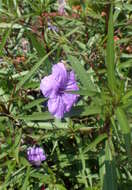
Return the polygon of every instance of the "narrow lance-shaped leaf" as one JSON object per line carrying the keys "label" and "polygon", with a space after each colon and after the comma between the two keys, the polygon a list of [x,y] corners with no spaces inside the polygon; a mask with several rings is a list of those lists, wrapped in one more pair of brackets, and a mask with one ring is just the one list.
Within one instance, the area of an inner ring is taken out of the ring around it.
{"label": "narrow lance-shaped leaf", "polygon": [[115,70],[115,61],[114,46],[114,34],[113,19],[113,6],[111,5],[109,18],[108,27],[107,45],[106,58],[107,69],[108,79],[108,85],[112,93],[114,93],[116,89],[116,85]]}
{"label": "narrow lance-shaped leaf", "polygon": [[26,83],[24,82],[28,82],[26,81],[30,79],[28,78],[31,78],[39,68],[44,62],[48,57],[50,55],[57,49],[58,45],[57,44],[53,50],[52,50],[41,59],[40,60],[40,61],[36,63],[33,67],[24,77],[25,78],[22,78],[18,84],[17,83],[16,90],[18,90]]}
{"label": "narrow lance-shaped leaf", "polygon": [[0,45],[0,57],[2,55],[2,51],[6,43],[9,36],[11,32],[12,26],[13,26],[12,24],[10,29],[9,27],[9,29],[5,31],[5,36],[4,34]]}
{"label": "narrow lance-shaped leaf", "polygon": [[122,108],[118,107],[116,110],[116,116],[121,129],[122,133],[124,137],[124,140],[126,145],[126,149],[128,153],[130,159],[132,155],[131,148],[131,140],[130,127],[128,121],[128,120],[124,111]]}
{"label": "narrow lance-shaped leaf", "polygon": [[116,169],[115,165],[114,152],[113,153],[114,149],[113,145],[110,139],[108,140],[110,141],[106,141],[105,152],[105,170],[102,190],[117,190],[117,180]]}
{"label": "narrow lance-shaped leaf", "polygon": [[96,89],[94,84],[92,80],[91,81],[91,77],[90,74],[86,73],[85,69],[83,67],[80,63],[78,59],[68,54],[67,53],[67,58],[68,58],[71,64],[74,71],[75,71],[81,82],[84,87],[85,88],[86,88],[91,91],[97,91],[97,89]]}
{"label": "narrow lance-shaped leaf", "polygon": [[30,172],[30,167],[31,166],[27,167],[27,171],[25,177],[24,182],[22,186],[21,190],[26,190],[29,184],[29,180]]}
{"label": "narrow lance-shaped leaf", "polygon": [[33,113],[32,115],[22,115],[24,116],[20,115],[16,116],[17,119],[19,119],[27,121],[44,121],[52,119],[54,119],[52,115],[48,112],[35,112],[37,113]]}
{"label": "narrow lance-shaped leaf", "polygon": [[99,171],[101,186],[103,187],[104,180],[105,170],[105,151],[103,150],[101,150],[99,154],[99,159],[98,157],[99,161]]}
{"label": "narrow lance-shaped leaf", "polygon": [[92,143],[85,147],[87,148],[84,149],[84,153],[88,152],[88,151],[93,149],[94,148],[101,142],[108,137],[106,133],[99,135]]}
{"label": "narrow lance-shaped leaf", "polygon": [[[27,33],[29,37],[29,38],[31,41],[33,46],[36,50],[38,54],[39,57],[41,58],[46,54],[45,45],[44,41],[42,39],[41,41],[38,39],[37,38],[34,34],[28,31]],[[47,56],[47,59],[45,61],[46,65],[45,63],[46,67],[45,65],[45,70],[47,73],[51,70],[51,66],[52,66],[50,61],[49,60]]]}
{"label": "narrow lance-shaped leaf", "polygon": [[33,33],[29,31],[26,32],[26,33],[29,38],[31,41],[33,46],[36,50],[40,58],[41,57],[42,58],[46,53],[45,49],[44,48],[44,43],[43,45],[41,40],[40,42]]}
{"label": "narrow lance-shaped leaf", "polygon": [[77,106],[72,108],[71,111],[65,114],[65,117],[70,117],[79,116],[77,117],[82,116],[87,116],[99,114],[101,113],[101,108],[98,106],[92,105],[87,107],[85,106]]}
{"label": "narrow lance-shaped leaf", "polygon": [[16,159],[17,163],[19,163],[19,155],[20,145],[22,133],[22,132],[21,128],[18,132],[18,133],[15,139],[15,143],[13,147],[14,151],[14,155]]}
{"label": "narrow lance-shaped leaf", "polygon": [[23,106],[23,110],[27,110],[42,103],[47,99],[41,98],[40,99],[34,100],[31,102]]}

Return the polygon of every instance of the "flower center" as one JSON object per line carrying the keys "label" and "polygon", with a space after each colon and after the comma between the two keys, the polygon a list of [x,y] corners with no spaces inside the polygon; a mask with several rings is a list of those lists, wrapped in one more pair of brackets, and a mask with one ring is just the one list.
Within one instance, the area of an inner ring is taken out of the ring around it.
{"label": "flower center", "polygon": [[60,95],[64,94],[64,88],[59,88],[58,91],[59,96]]}

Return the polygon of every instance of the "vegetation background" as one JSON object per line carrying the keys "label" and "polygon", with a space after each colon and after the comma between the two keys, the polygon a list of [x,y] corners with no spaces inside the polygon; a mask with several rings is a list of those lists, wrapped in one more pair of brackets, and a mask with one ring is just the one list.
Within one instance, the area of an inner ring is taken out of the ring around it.
{"label": "vegetation background", "polygon": [[[131,144],[132,128],[132,0],[67,0],[64,11],[60,12],[60,1],[52,0],[0,0],[0,190],[90,190],[132,190],[132,148]],[[47,101],[42,95],[39,88],[41,79],[46,75],[50,74],[52,65],[61,60],[65,60],[69,68],[72,68],[75,72],[80,90],[77,92],[80,96],[79,100],[69,113],[60,121],[52,117],[47,109],[46,103]],[[35,167],[30,164],[27,159],[27,148],[31,146],[39,146],[43,148],[48,159],[42,163],[40,167]]]}

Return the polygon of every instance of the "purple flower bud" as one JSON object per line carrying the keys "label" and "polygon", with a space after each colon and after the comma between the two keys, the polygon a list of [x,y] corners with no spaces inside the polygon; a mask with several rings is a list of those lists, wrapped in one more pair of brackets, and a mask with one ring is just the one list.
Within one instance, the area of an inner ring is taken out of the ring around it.
{"label": "purple flower bud", "polygon": [[47,159],[46,158],[46,157],[42,148],[38,147],[29,147],[27,151],[28,161],[29,159],[30,163],[36,166],[40,166],[41,162]]}
{"label": "purple flower bud", "polygon": [[68,93],[67,91],[75,91],[79,90],[75,77],[75,75],[73,71],[67,71],[64,65],[64,62],[62,61],[57,64],[55,64],[52,68],[52,74],[43,78],[41,81],[40,88],[44,96],[49,98],[48,103],[48,108],[49,112],[57,118],[62,118],[64,115],[64,113],[69,112],[72,106],[77,100],[79,95],[73,94]]}

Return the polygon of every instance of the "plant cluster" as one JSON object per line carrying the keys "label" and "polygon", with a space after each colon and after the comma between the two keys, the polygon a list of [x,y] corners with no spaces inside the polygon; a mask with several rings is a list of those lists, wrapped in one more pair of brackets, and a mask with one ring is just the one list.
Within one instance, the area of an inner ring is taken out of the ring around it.
{"label": "plant cluster", "polygon": [[[132,9],[131,0],[57,0],[1,0],[0,3],[0,190],[127,190],[132,189],[132,116]],[[61,71],[52,69],[60,65],[61,61]],[[53,97],[55,102],[55,108],[53,107]],[[71,78],[65,78],[71,75],[75,77]],[[51,96],[51,92],[54,92],[54,96]],[[52,79],[50,84],[49,75]],[[55,101],[62,101],[60,107],[60,102]]]}

